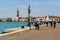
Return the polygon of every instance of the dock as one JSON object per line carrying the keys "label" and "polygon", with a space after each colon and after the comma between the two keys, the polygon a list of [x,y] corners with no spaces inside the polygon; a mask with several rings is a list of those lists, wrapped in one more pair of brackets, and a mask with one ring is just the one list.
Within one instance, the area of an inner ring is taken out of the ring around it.
{"label": "dock", "polygon": [[0,35],[0,40],[60,40],[60,24],[58,24],[57,23],[56,28],[55,28],[52,27],[52,29],[50,25],[48,26],[43,25],[42,27],[41,25],[39,30],[37,30],[34,28],[30,30],[23,31],[14,33],[9,35],[1,36]]}

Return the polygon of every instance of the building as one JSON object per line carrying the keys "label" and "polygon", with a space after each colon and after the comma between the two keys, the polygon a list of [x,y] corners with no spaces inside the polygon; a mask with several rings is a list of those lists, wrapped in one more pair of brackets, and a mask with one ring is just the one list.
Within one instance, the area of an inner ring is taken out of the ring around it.
{"label": "building", "polygon": [[12,18],[12,21],[19,21],[19,9],[17,9],[16,16],[15,18]]}
{"label": "building", "polygon": [[37,19],[35,20],[39,21],[43,21],[44,20],[44,16],[40,16],[35,18]]}
{"label": "building", "polygon": [[7,23],[8,22],[12,22],[12,18],[6,18]]}
{"label": "building", "polygon": [[1,18],[2,22],[6,22],[7,20],[7,18]]}
{"label": "building", "polygon": [[19,9],[17,9],[17,12],[16,17],[19,17]]}
{"label": "building", "polygon": [[33,22],[36,21],[36,17],[31,17],[31,21]]}
{"label": "building", "polygon": [[2,19],[0,17],[0,22],[2,22]]}
{"label": "building", "polygon": [[60,21],[60,16],[49,16],[49,19],[52,19],[54,21],[55,20],[56,21]]}
{"label": "building", "polygon": [[16,21],[19,21],[19,9],[17,9],[16,17]]}

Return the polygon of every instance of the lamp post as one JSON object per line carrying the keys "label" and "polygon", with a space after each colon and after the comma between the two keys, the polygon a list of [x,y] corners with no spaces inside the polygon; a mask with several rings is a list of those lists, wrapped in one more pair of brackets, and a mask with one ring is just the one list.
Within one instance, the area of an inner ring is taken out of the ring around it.
{"label": "lamp post", "polygon": [[31,29],[30,22],[30,11],[31,13],[30,4],[28,7],[28,23],[29,29]]}

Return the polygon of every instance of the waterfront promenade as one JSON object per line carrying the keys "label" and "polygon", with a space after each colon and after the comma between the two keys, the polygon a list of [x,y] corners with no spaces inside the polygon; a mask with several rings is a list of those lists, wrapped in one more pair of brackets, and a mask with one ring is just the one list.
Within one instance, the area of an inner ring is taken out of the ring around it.
{"label": "waterfront promenade", "polygon": [[21,32],[18,32],[13,34],[0,37],[0,40],[60,40],[60,24],[57,24],[56,28],[55,29],[50,27],[51,26],[47,26],[47,27],[44,25],[40,27],[40,30],[37,30],[33,29]]}

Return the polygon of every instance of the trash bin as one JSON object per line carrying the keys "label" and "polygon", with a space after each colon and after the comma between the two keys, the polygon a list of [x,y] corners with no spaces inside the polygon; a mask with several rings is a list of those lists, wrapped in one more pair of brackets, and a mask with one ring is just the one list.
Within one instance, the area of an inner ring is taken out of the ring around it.
{"label": "trash bin", "polygon": [[21,26],[22,29],[24,29],[24,26]]}

